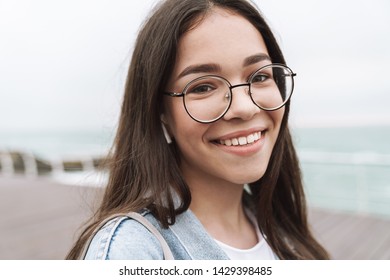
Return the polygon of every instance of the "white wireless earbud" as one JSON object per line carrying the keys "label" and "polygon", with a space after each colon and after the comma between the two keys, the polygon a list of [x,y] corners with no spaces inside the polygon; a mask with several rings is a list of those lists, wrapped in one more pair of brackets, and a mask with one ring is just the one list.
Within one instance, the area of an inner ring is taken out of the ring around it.
{"label": "white wireless earbud", "polygon": [[163,122],[161,122],[162,127],[165,138],[168,144],[171,144],[172,142],[172,140]]}

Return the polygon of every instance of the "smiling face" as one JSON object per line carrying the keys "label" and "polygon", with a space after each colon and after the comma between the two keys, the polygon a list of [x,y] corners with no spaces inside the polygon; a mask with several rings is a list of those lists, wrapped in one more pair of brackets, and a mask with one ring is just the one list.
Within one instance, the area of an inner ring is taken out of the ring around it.
{"label": "smiling face", "polygon": [[[204,124],[194,121],[187,113],[183,104],[182,97],[165,97],[165,111],[163,119],[180,152],[182,173],[190,187],[194,184],[216,184],[220,185],[233,184],[240,185],[256,181],[264,175],[275,143],[278,135],[285,108],[270,112],[259,109],[252,101],[249,95],[247,86],[240,86],[232,89],[233,98],[231,106],[225,115],[216,122],[209,124]],[[214,8],[203,20],[192,29],[184,34],[179,41],[176,64],[166,90],[172,92],[181,92],[189,82],[204,75],[218,75],[224,77],[233,85],[246,83],[249,77],[258,69],[271,63],[264,40],[259,32],[251,23],[241,16],[219,8]]]}

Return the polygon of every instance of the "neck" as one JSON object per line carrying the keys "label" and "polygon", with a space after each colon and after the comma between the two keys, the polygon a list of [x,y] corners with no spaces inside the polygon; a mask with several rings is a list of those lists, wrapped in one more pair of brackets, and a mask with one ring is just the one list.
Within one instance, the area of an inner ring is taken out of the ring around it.
{"label": "neck", "polygon": [[218,217],[218,219],[224,219],[224,217],[231,219],[238,216],[243,213],[242,199],[244,184],[237,184],[209,174],[200,170],[195,170],[186,166],[187,165],[183,163],[182,170],[185,179],[190,189],[192,198],[190,208],[198,217],[200,219],[213,219],[213,217]]}
{"label": "neck", "polygon": [[238,248],[245,249],[253,247],[258,241],[255,229],[246,215],[242,201],[242,197],[244,189],[244,185],[238,185],[229,183],[205,182],[199,179],[188,183],[191,190],[192,199],[190,208],[200,221],[206,230],[213,238],[231,246]]}
{"label": "neck", "polygon": [[242,202],[243,189],[243,185],[238,185],[226,184],[222,185],[218,184],[203,184],[199,182],[190,185],[192,199],[190,207],[191,209],[198,217],[203,222],[207,222],[224,221],[231,224],[238,224],[243,217],[244,213]]}

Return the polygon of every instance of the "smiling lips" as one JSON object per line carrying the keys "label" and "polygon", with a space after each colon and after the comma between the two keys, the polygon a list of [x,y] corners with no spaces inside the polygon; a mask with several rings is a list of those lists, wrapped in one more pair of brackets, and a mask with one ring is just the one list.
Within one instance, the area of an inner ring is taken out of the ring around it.
{"label": "smiling lips", "polygon": [[242,146],[253,143],[257,141],[261,138],[262,132],[260,131],[248,135],[235,138],[227,139],[223,140],[219,140],[219,142],[221,145],[230,146]]}

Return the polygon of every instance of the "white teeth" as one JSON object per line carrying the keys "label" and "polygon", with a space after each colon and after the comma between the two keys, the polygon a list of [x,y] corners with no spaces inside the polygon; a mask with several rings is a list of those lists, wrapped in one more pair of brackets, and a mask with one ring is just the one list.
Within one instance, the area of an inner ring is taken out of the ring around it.
{"label": "white teeth", "polygon": [[261,138],[261,132],[256,132],[254,133],[249,135],[245,137],[246,136],[242,136],[238,138],[227,139],[225,140],[219,140],[220,144],[228,146],[232,146],[245,145],[253,143]]}
{"label": "white teeth", "polygon": [[227,146],[231,146],[232,145],[232,141],[229,139],[225,140],[225,143],[223,143]]}
{"label": "white teeth", "polygon": [[238,140],[239,144],[242,145],[246,145],[247,143],[247,138],[245,137],[239,137]]}

